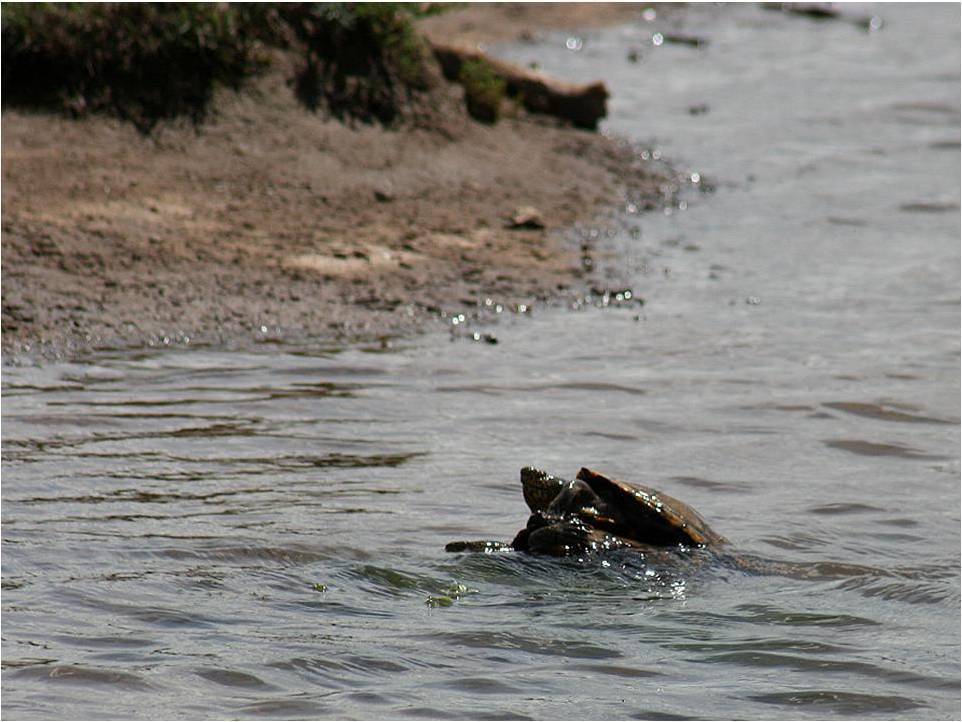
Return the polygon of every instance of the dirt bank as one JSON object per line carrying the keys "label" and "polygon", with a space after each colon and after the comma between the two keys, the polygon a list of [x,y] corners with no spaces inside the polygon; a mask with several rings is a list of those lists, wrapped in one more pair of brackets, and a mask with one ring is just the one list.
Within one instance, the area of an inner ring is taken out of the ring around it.
{"label": "dirt bank", "polygon": [[[529,41],[548,31],[557,30],[570,30],[574,31],[639,21],[646,5],[631,3],[461,3],[453,4],[455,10],[425,18],[419,22],[420,29],[432,39],[449,42],[453,40],[469,44],[522,41]],[[659,10],[664,12],[669,4],[661,4]]]}
{"label": "dirt bank", "polygon": [[[277,70],[238,95],[226,91],[216,102],[214,118],[198,129],[173,122],[146,138],[121,121],[95,117],[76,121],[48,115],[3,112],[2,309],[4,359],[12,362],[24,356],[73,355],[87,348],[155,343],[242,342],[272,337],[372,337],[408,330],[491,297],[506,305],[586,286],[581,248],[562,232],[574,223],[589,220],[626,199],[654,202],[664,179],[642,167],[632,151],[602,136],[533,117],[506,118],[493,127],[471,121],[460,109],[460,87],[450,86],[450,104],[436,128],[390,131],[374,126],[349,127],[303,110]],[[546,228],[509,229],[507,220],[519,205],[538,208]],[[433,28],[461,22],[457,11],[430,19]],[[477,16],[480,6],[462,11]],[[507,11],[494,5],[491,15]]]}

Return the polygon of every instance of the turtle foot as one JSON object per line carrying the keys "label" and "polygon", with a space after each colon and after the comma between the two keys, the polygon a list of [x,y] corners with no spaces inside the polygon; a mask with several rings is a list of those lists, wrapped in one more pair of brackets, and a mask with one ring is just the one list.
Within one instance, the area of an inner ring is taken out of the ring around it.
{"label": "turtle foot", "polygon": [[475,552],[492,553],[496,552],[509,551],[513,549],[510,544],[500,541],[490,541],[483,540],[479,541],[457,541],[448,543],[445,547],[445,551],[450,552]]}

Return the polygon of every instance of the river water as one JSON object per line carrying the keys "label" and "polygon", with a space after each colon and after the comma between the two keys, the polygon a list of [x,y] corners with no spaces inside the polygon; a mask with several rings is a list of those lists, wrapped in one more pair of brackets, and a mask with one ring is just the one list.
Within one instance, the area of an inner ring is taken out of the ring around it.
{"label": "river water", "polygon": [[[510,315],[491,328],[497,346],[432,333],[383,348],[274,344],[243,353],[196,348],[99,353],[87,363],[8,367],[3,377],[3,715],[7,719],[42,718],[958,718],[960,714],[960,370],[959,5],[871,7],[886,23],[874,33],[847,22],[818,22],[749,6],[690,8],[676,22],[708,45],[652,44],[662,19],[499,50],[575,80],[605,76],[614,92],[608,128],[673,161],[686,178],[674,209],[622,215],[608,244],[615,278],[645,300]],[[696,507],[738,552],[783,563],[769,574],[691,563],[649,567],[635,556],[558,560],[512,554],[445,554],[450,539],[510,539],[526,518],[516,475],[528,463],[571,476],[583,465],[658,487]]]}

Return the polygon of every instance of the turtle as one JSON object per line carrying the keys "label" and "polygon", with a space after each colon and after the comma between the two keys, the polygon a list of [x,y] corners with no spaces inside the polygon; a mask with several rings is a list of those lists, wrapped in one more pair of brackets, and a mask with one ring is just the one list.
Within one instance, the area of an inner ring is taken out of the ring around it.
{"label": "turtle", "polygon": [[524,498],[531,511],[527,524],[510,543],[498,541],[456,541],[445,545],[448,552],[489,552],[512,551],[560,557],[624,550],[641,552],[646,563],[671,565],[682,557],[698,567],[707,562],[716,562],[727,568],[756,575],[775,575],[798,579],[818,580],[883,575],[884,571],[858,565],[829,562],[793,562],[768,559],[734,551],[726,538],[714,531],[696,511],[686,504],[653,488],[614,479],[583,467],[572,482],[532,467],[521,469],[521,481]]}
{"label": "turtle", "polygon": [[526,527],[518,532],[511,543],[486,541],[449,543],[445,548],[449,552],[514,550],[534,554],[563,556],[619,549],[634,549],[649,552],[663,550],[720,549],[728,544],[727,540],[713,530],[696,511],[684,503],[650,487],[617,480],[586,468],[581,469],[574,480],[569,481],[532,467],[524,467],[520,474],[524,499],[531,511]]}

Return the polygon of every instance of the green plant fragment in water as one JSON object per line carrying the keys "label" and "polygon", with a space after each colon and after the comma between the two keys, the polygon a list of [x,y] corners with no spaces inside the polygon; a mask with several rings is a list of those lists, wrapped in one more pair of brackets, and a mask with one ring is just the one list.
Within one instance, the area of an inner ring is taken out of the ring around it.
{"label": "green plant fragment in water", "polygon": [[441,590],[441,594],[437,595],[431,595],[427,597],[426,604],[431,607],[449,607],[453,605],[455,601],[466,595],[477,593],[478,590],[472,589],[461,583],[454,582]]}

